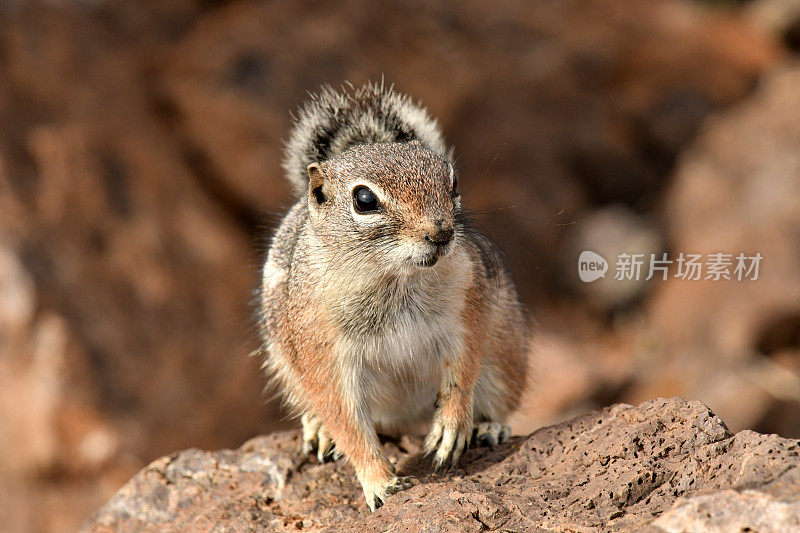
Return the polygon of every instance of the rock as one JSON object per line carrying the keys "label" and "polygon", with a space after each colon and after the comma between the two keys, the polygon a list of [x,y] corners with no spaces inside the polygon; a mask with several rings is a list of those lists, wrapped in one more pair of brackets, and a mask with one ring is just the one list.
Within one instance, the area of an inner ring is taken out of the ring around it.
{"label": "rock", "polygon": [[664,531],[672,533],[700,531],[719,533],[730,531],[768,531],[778,533],[792,533],[800,530],[800,502],[793,498],[788,501],[783,501],[761,491],[749,490],[738,491],[732,490],[725,490],[714,494],[683,498],[653,523],[653,531]]}
{"label": "rock", "polygon": [[658,284],[645,310],[653,335],[660,339],[663,347],[638,377],[641,387],[636,399],[672,393],[704,401],[735,428],[757,427],[791,436],[800,436],[800,421],[795,414],[800,408],[800,178],[800,62],[786,63],[765,76],[750,99],[713,117],[703,128],[696,142],[683,154],[665,201],[666,236],[673,255],[683,252],[707,255],[719,252],[762,256],[757,280],[686,281],[673,278]]}
{"label": "rock", "polygon": [[782,35],[789,31],[792,27],[800,18],[800,4],[793,0],[757,0],[748,4],[745,8],[745,16],[751,19],[754,25],[764,31],[773,34]]}
{"label": "rock", "polygon": [[[123,452],[148,459],[189,443],[224,446],[228,436],[238,432],[240,441],[256,433],[252,427],[269,424],[277,409],[263,406],[263,379],[257,359],[246,357],[255,344],[250,333],[250,295],[258,280],[256,255],[248,232],[198,183],[179,146],[153,108],[147,77],[138,72],[145,56],[142,43],[128,46],[130,27],[99,16],[89,5],[56,7],[25,1],[0,26],[2,65],[0,75],[0,201],[0,245],[14,250],[30,281],[37,313],[53,312],[63,318],[69,336],[86,355],[85,367],[66,359],[63,379],[101,409],[117,431],[125,433]],[[10,297],[4,292],[2,307],[9,307]],[[144,41],[158,40],[148,33]]]}
{"label": "rock", "polygon": [[33,281],[30,275],[24,268],[16,252],[0,241],[0,332],[5,338],[18,334],[28,325],[34,313],[36,298]]}
{"label": "rock", "polygon": [[73,337],[64,317],[51,312],[37,312],[37,297],[33,278],[20,259],[18,252],[0,239],[0,413],[4,414],[0,420],[0,475],[23,476],[45,471],[57,471],[74,473],[94,471],[104,466],[119,447],[117,435],[109,429],[96,409],[71,390],[66,368],[78,369],[85,361],[85,355]]}
{"label": "rock", "polygon": [[419,456],[418,442],[408,439],[384,444],[387,453],[402,473],[418,476],[419,484],[392,497],[374,515],[368,512],[350,466],[343,464],[317,464],[301,458],[299,432],[290,431],[252,439],[236,451],[204,452],[192,449],[156,460],[127,483],[117,494],[84,525],[84,531],[134,531],[146,528],[193,530],[292,530],[309,528],[340,531],[444,531],[525,530],[618,531],[638,529],[652,523],[652,531],[690,531],[709,524],[711,515],[717,528],[728,524],[760,531],[780,529],[800,521],[800,442],[747,431],[732,435],[721,420],[701,403],[659,399],[634,407],[622,404],[584,415],[490,449],[469,449],[457,471],[439,475],[430,475],[428,463]]}
{"label": "rock", "polygon": [[[669,192],[665,212],[668,219],[667,232],[671,245],[678,251],[708,254],[716,252],[763,254],[757,282],[731,280],[691,282],[669,281],[651,307],[654,320],[673,343],[684,342],[711,348],[734,357],[758,349],[760,333],[770,319],[800,313],[800,179],[800,94],[796,89],[800,81],[800,63],[793,63],[770,73],[761,83],[756,94],[745,103],[717,116],[706,125],[697,141],[681,160],[674,183]],[[679,305],[685,309],[682,313],[674,312]]]}
{"label": "rock", "polygon": [[0,509],[0,531],[72,531],[125,480],[153,458],[191,443],[208,447],[231,446],[265,430],[281,426],[276,403],[264,404],[264,378],[257,360],[247,355],[254,348],[249,300],[258,281],[257,260],[250,233],[198,183],[170,129],[155,112],[146,74],[147,46],[159,41],[159,24],[149,24],[142,9],[125,24],[113,21],[121,3],[103,2],[110,18],[100,15],[90,3],[23,2],[0,16],[0,310],[0,500],[12,503]]}

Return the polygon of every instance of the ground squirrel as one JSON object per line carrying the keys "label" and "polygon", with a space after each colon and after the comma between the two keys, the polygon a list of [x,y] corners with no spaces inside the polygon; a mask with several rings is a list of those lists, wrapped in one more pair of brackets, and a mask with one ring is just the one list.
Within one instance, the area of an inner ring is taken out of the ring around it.
{"label": "ground squirrel", "polygon": [[305,454],[316,454],[320,461],[342,455],[353,464],[370,509],[374,511],[389,495],[412,485],[409,478],[399,477],[383,453],[377,436],[426,429],[425,452],[434,453],[434,466],[455,465],[470,441],[492,445],[510,438],[505,416],[517,405],[526,382],[528,326],[509,275],[495,262],[487,241],[472,229],[461,206],[456,175],[437,122],[420,106],[382,84],[336,91],[326,87],[300,109],[285,151],[284,168],[298,198],[274,235],[264,266],[259,298],[266,367],[278,382],[289,405],[301,416]]}

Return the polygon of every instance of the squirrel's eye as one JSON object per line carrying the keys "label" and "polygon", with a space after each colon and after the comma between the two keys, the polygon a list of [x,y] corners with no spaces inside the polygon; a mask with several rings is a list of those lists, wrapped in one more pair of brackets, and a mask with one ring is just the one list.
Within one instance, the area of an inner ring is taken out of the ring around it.
{"label": "squirrel's eye", "polygon": [[365,213],[377,211],[380,206],[377,196],[368,188],[364,186],[356,187],[353,192],[354,204],[355,210],[359,213]]}

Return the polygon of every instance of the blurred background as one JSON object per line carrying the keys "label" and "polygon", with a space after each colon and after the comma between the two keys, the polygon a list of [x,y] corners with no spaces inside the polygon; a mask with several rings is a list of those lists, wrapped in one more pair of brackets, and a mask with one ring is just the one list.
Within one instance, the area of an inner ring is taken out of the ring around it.
{"label": "blurred background", "polygon": [[[615,0],[294,2],[183,0],[0,0],[0,531],[72,531],[147,462],[178,449],[236,447],[251,436],[292,425],[266,393],[258,360],[247,356],[257,345],[250,298],[258,280],[264,240],[292,199],[279,165],[292,111],[320,84],[385,80],[424,102],[455,149],[466,205],[501,246],[539,331],[532,355],[538,386],[513,421],[520,434],[598,406],[676,395],[705,401],[735,430],[746,428],[800,438],[800,2],[796,0],[708,1]],[[763,254],[758,281],[613,280],[617,252]],[[598,252],[612,263],[605,279],[582,284],[576,262],[583,249]]]}

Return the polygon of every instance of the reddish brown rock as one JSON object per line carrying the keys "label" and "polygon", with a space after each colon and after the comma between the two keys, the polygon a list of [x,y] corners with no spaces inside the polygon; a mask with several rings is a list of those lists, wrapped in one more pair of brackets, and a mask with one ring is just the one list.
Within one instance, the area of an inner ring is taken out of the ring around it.
{"label": "reddish brown rock", "polygon": [[[696,283],[675,281],[665,285],[653,304],[653,316],[672,343],[688,343],[710,347],[725,354],[741,354],[759,348],[759,336],[769,319],[779,313],[800,315],[800,249],[797,232],[800,227],[800,112],[800,64],[794,63],[775,70],[765,77],[755,94],[746,102],[717,116],[706,125],[696,143],[683,155],[667,199],[668,233],[673,246],[682,251],[707,254],[715,252],[761,254],[763,258],[757,281],[711,281]],[[685,305],[685,313],[674,312],[677,305]]]}
{"label": "reddish brown rock", "polygon": [[145,41],[131,41],[128,33],[82,3],[58,9],[27,1],[12,9],[0,8],[0,286],[0,457],[1,499],[0,528],[5,531],[73,531],[92,509],[151,458],[192,443],[212,447],[229,446],[279,424],[277,410],[266,404],[258,361],[247,356],[255,344],[250,333],[250,294],[257,281],[257,262],[250,237],[195,179],[170,131],[153,110],[147,76],[142,75]]}
{"label": "reddish brown rock", "polygon": [[[800,435],[800,277],[800,90],[800,64],[793,62],[769,72],[750,99],[708,120],[696,142],[681,158],[675,179],[666,198],[667,235],[674,253],[731,254],[734,266],[736,254],[761,255],[757,280],[737,280],[731,265],[730,280],[685,281],[673,278],[660,284],[648,305],[648,322],[662,346],[639,379],[644,385],[638,399],[669,392],[703,400],[736,428],[757,427],[787,435]],[[664,390],[665,379],[680,382],[679,389]]]}
{"label": "reddish brown rock", "polygon": [[[562,296],[554,254],[565,222],[589,207],[614,199],[646,211],[656,199],[676,154],[710,110],[728,105],[746,95],[758,73],[776,57],[774,44],[753,33],[742,20],[687,3],[638,0],[622,7],[617,1],[522,2],[406,5],[402,3],[276,4],[179,0],[48,2],[28,0],[0,3],[0,250],[0,280],[12,289],[0,288],[0,478],[0,530],[71,530],[130,475],[155,456],[190,446],[226,448],[282,423],[273,404],[265,405],[259,362],[246,356],[255,345],[248,302],[259,275],[254,243],[263,210],[278,211],[288,200],[278,164],[281,138],[288,131],[288,112],[321,83],[385,78],[424,101],[441,120],[458,155],[471,208],[491,211],[517,204],[517,215],[492,214],[496,236],[505,241],[512,262],[529,268],[518,275],[521,287]],[[598,381],[595,368],[631,369],[594,350],[596,361],[569,359],[581,368],[581,383],[570,389],[568,374],[544,419],[561,419],[573,400],[582,406],[602,404],[596,383],[625,382],[627,374]]]}
{"label": "reddish brown rock", "polygon": [[[132,479],[83,527],[85,531],[135,531],[148,528],[208,531],[324,529],[334,531],[536,531],[540,530],[619,531],[642,528],[653,522],[665,531],[683,530],[704,522],[700,516],[689,517],[688,508],[704,508],[733,524],[780,530],[800,521],[800,442],[746,431],[732,436],[720,419],[699,403],[673,399],[652,401],[637,407],[618,405],[546,428],[493,449],[471,449],[457,471],[439,475],[430,475],[428,463],[418,455],[418,448],[408,439],[384,446],[401,473],[418,476],[420,484],[391,498],[375,514],[369,514],[350,466],[343,464],[316,465],[301,458],[298,432],[287,432],[254,439],[235,451],[206,452],[190,450],[157,460]],[[780,509],[779,513],[763,516],[764,509]]]}

